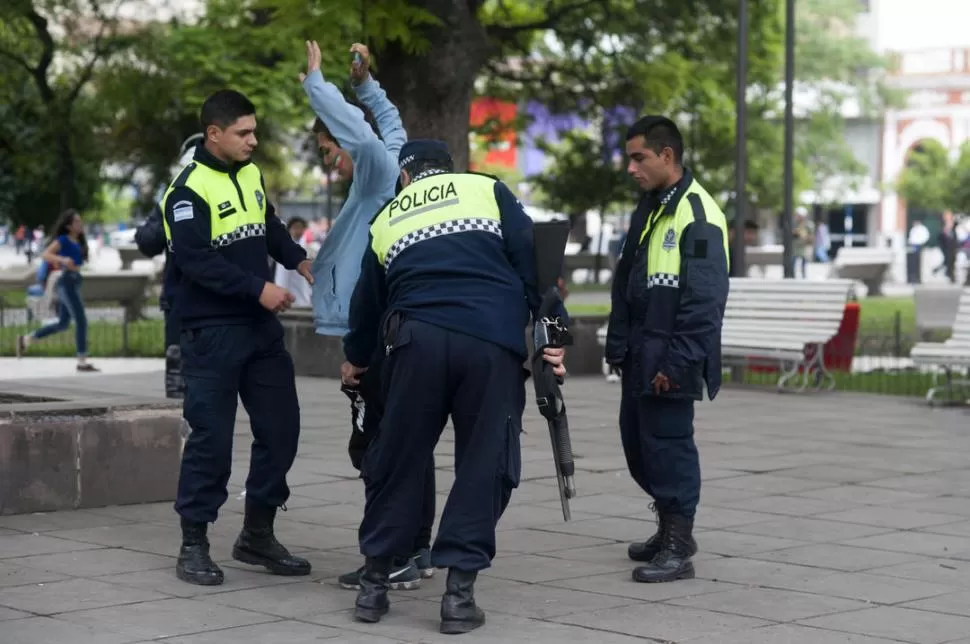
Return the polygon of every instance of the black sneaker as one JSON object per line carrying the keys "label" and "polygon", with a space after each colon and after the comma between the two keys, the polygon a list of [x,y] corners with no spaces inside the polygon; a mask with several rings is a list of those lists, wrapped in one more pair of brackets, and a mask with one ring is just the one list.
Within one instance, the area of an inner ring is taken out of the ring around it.
{"label": "black sneaker", "polygon": [[431,556],[430,549],[424,548],[419,550],[414,559],[415,564],[420,574],[421,578],[432,578],[434,574],[435,570],[431,562]]}
{"label": "black sneaker", "polygon": [[[389,575],[389,586],[391,590],[414,590],[420,588],[421,576],[413,558],[406,561],[396,561]],[[365,569],[365,565],[356,570],[343,574],[338,578],[338,582],[341,587],[348,590],[360,590],[360,577]]]}

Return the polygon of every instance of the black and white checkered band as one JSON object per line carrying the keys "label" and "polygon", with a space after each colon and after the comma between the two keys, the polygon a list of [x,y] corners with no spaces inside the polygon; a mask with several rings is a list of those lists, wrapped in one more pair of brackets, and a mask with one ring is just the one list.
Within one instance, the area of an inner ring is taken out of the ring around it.
{"label": "black and white checkered band", "polygon": [[266,235],[266,228],[265,223],[259,223],[255,224],[246,224],[238,227],[233,231],[218,236],[211,241],[211,245],[215,248],[219,248],[227,246],[244,239],[255,237],[262,237]]}
{"label": "black and white checkered band", "polygon": [[420,242],[451,234],[477,231],[490,233],[502,237],[501,221],[487,218],[466,218],[447,221],[413,231],[409,233],[391,245],[384,260],[385,268],[389,267],[393,260],[405,249]]}
{"label": "black and white checkered band", "polygon": [[[243,239],[266,236],[266,228],[263,222],[258,224],[246,224],[230,232],[219,236],[210,241],[212,248],[220,248],[228,246]],[[167,247],[170,252],[174,252],[173,240],[166,238]]]}
{"label": "black and white checkered band", "polygon": [[647,288],[660,287],[666,287],[679,288],[679,276],[674,274],[666,273],[655,273],[647,277]]}

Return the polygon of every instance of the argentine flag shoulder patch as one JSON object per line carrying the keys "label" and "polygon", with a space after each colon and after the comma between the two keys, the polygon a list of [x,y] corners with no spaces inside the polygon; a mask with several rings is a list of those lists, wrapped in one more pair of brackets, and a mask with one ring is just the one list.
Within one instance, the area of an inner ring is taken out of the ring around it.
{"label": "argentine flag shoulder patch", "polygon": [[173,216],[174,222],[177,222],[185,220],[190,220],[194,218],[194,209],[192,204],[190,201],[184,200],[174,204],[173,209]]}

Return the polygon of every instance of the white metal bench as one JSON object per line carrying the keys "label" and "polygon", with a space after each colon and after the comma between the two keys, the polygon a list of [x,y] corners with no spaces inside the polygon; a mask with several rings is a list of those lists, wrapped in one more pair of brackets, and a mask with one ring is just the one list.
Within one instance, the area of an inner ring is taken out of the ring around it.
{"label": "white metal bench", "polygon": [[914,288],[916,327],[921,334],[932,331],[944,330],[951,331],[955,322],[959,310],[961,295],[964,290],[962,286],[947,285],[921,285]]}
{"label": "white metal bench", "polygon": [[945,376],[945,381],[943,385],[936,384],[927,391],[926,398],[931,405],[939,393],[951,393],[959,387],[970,385],[970,380],[964,379],[955,380],[953,374],[954,367],[964,369],[970,367],[970,286],[962,289],[959,301],[958,310],[953,323],[951,337],[944,342],[921,342],[914,346],[909,355],[916,366],[933,366],[942,368]]}
{"label": "white metal bench", "polygon": [[862,281],[867,288],[869,296],[880,295],[882,291],[882,285],[888,272],[894,261],[894,254],[891,249],[879,247],[841,247],[838,251],[833,262],[831,273],[831,277]]}
{"label": "white metal bench", "polygon": [[823,346],[836,335],[844,315],[845,304],[852,291],[853,281],[842,279],[819,281],[793,280],[770,280],[747,278],[731,278],[722,331],[722,358],[725,363],[746,363],[751,360],[778,362],[782,370],[777,385],[778,391],[784,391],[789,380],[802,372],[802,385],[796,389],[802,392],[814,378],[814,387],[820,390],[825,382],[830,391],[835,385],[835,380],[824,367]]}

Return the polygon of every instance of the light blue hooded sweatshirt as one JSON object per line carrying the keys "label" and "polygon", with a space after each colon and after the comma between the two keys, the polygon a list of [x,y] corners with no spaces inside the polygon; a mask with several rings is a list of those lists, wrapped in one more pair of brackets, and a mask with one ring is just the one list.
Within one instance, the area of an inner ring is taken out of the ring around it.
{"label": "light blue hooded sweatshirt", "polygon": [[359,108],[346,102],[339,88],[324,79],[320,71],[313,71],[305,80],[303,85],[312,109],[327,127],[341,148],[350,154],[354,167],[352,184],[345,201],[311,267],[315,282],[312,289],[312,303],[315,329],[317,334],[343,337],[348,331],[348,317],[351,297],[360,273],[361,262],[369,239],[369,223],[381,207],[394,197],[396,184],[400,174],[398,160],[400,149],[406,141],[406,134],[398,110],[387,98],[379,83],[371,77],[355,88],[359,100],[374,116],[383,141],[373,131]]}

